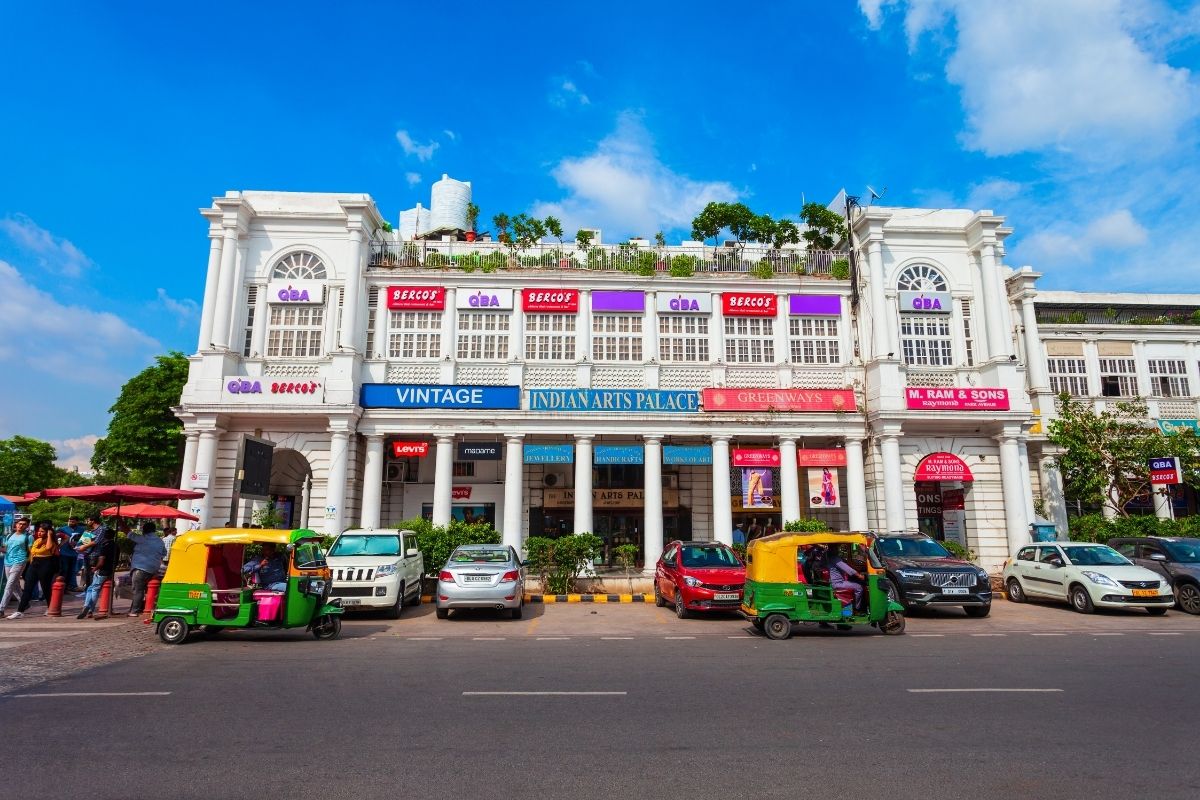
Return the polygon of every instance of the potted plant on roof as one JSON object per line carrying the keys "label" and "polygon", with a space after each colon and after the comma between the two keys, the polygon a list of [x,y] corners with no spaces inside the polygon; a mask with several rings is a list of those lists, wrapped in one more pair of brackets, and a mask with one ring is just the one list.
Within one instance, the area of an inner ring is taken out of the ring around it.
{"label": "potted plant on roof", "polygon": [[655,264],[655,270],[659,272],[666,271],[668,268],[667,256],[665,254],[666,243],[664,233],[660,230],[655,235],[655,244],[657,251],[657,256]]}
{"label": "potted plant on roof", "polygon": [[468,242],[474,242],[477,237],[476,227],[479,216],[480,209],[476,204],[469,202],[466,208],[466,218],[467,230],[465,235]]}

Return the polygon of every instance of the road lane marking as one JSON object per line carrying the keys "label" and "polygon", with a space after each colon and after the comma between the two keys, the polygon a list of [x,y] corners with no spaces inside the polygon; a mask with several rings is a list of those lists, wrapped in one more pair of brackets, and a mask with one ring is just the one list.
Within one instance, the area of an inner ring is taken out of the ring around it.
{"label": "road lane marking", "polygon": [[668,636],[663,639],[670,640],[692,640],[697,637],[691,636]]}
{"label": "road lane marking", "polygon": [[536,637],[536,641],[560,641],[569,640],[571,637],[561,637],[545,636],[543,637]]}
{"label": "road lane marking", "polygon": [[725,638],[732,639],[756,639],[760,637],[752,635],[742,634],[744,635],[735,635],[737,636],[731,635]]}
{"label": "road lane marking", "polygon": [[628,692],[622,691],[463,691],[462,696],[625,696]]}
{"label": "road lane marking", "polygon": [[19,698],[79,697],[127,697],[150,696],[167,696],[172,693],[168,691],[149,691],[147,692],[75,692],[41,693],[22,694],[12,695],[12,697]]}
{"label": "road lane marking", "polygon": [[1162,636],[1168,636],[1183,635],[1179,632],[1149,632],[1148,631],[1149,635]]}
{"label": "road lane marking", "polygon": [[1066,636],[1066,633],[1031,633],[1032,636]]}
{"label": "road lane marking", "polygon": [[1064,689],[1054,688],[946,688],[910,689],[905,690],[910,693],[1062,693]]}
{"label": "road lane marking", "polygon": [[915,638],[922,637],[927,638],[940,637],[944,637],[946,634],[909,634],[910,637]]}
{"label": "road lane marking", "polygon": [[443,637],[407,637],[407,640],[412,641],[439,641],[443,639]]}
{"label": "road lane marking", "polygon": [[608,641],[617,640],[632,640],[636,637],[621,636],[616,637],[601,637],[601,640],[610,640]]}
{"label": "road lane marking", "polygon": [[473,641],[504,641],[507,637],[473,637]]}
{"label": "road lane marking", "polygon": [[970,635],[974,637],[1002,637],[1008,635],[1003,633],[975,633]]}
{"label": "road lane marking", "polygon": [[1091,635],[1098,636],[1121,636],[1125,635],[1124,633],[1114,632],[1096,632]]}

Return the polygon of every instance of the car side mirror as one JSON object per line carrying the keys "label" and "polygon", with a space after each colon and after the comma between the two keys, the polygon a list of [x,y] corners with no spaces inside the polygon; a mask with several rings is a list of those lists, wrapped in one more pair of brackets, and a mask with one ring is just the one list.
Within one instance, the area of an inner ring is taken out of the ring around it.
{"label": "car side mirror", "polygon": [[416,548],[410,548],[405,551],[405,557],[413,557],[419,555],[419,550]]}
{"label": "car side mirror", "polygon": [[1149,559],[1160,562],[1165,562],[1168,560],[1166,554],[1156,552],[1149,555]]}

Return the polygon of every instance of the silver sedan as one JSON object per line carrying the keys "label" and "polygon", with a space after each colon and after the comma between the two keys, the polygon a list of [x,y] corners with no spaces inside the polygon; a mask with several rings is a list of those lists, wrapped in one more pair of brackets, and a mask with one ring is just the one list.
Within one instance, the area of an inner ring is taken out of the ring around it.
{"label": "silver sedan", "polygon": [[522,617],[525,578],[521,559],[511,546],[497,545],[464,545],[453,551],[446,565],[440,570],[435,597],[436,614],[439,619],[445,619],[453,608],[494,608],[500,610],[509,610],[514,620]]}

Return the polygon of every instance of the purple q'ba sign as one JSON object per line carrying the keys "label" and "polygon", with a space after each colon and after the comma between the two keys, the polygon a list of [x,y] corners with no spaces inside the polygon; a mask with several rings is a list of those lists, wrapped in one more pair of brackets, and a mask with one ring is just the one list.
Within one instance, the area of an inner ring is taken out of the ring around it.
{"label": "purple q'ba sign", "polygon": [[818,316],[841,316],[841,297],[837,295],[801,295],[797,294],[789,296],[789,315]]}
{"label": "purple q'ba sign", "polygon": [[644,312],[645,304],[645,292],[623,291],[593,290],[591,297],[591,306],[593,311],[610,312]]}

